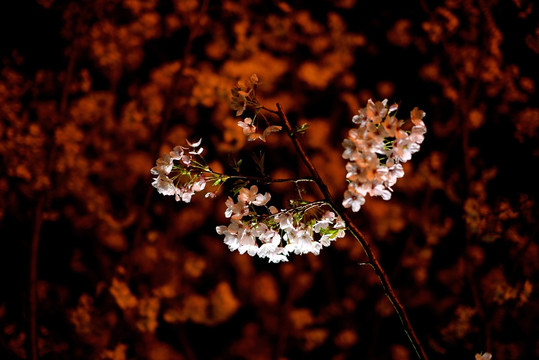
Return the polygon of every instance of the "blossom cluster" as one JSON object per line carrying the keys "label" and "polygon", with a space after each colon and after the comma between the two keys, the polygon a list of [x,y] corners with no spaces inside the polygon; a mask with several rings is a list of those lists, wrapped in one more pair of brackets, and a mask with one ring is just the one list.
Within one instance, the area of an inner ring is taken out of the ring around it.
{"label": "blossom cluster", "polygon": [[397,103],[388,107],[388,100],[373,102],[370,98],[367,106],[359,110],[352,120],[358,127],[350,130],[348,136],[343,142],[344,150],[342,157],[349,160],[346,165],[347,173],[346,177],[349,181],[348,187],[344,194],[343,206],[357,212],[364,203],[366,195],[379,196],[386,200],[391,198],[392,187],[398,179],[404,176],[403,163],[411,159],[412,154],[419,151],[426,129],[423,119],[426,113],[416,107],[411,112],[410,121],[397,120],[396,114],[398,107]]}
{"label": "blossom cluster", "polygon": [[241,116],[246,110],[248,106],[255,109],[255,113],[254,117],[246,117],[242,120],[237,122],[237,124],[242,130],[248,141],[254,141],[259,139],[266,143],[266,137],[273,132],[279,132],[283,127],[276,125],[270,125],[266,119],[267,126],[262,133],[258,133],[256,123],[258,114],[261,108],[261,105],[256,96],[256,89],[259,83],[259,79],[256,74],[252,74],[248,80],[242,80],[238,81],[235,87],[231,89],[231,100],[230,105],[233,110],[236,110],[236,116]]}
{"label": "blossom cluster", "polygon": [[[200,140],[192,144],[187,141],[189,147],[177,146],[168,154],[166,153],[156,161],[156,165],[150,171],[152,175],[156,175],[152,183],[160,194],[175,196],[176,201],[190,202],[193,195],[197,192],[204,190],[210,173],[209,168],[201,163],[202,158],[201,155],[205,148],[200,147],[202,139]],[[212,197],[215,195],[211,192],[207,192],[205,197]]]}
{"label": "blossom cluster", "polygon": [[[258,256],[276,263],[288,260],[287,256],[292,252],[297,255],[311,253],[318,255],[322,246],[329,246],[332,241],[345,235],[345,222],[331,211],[324,211],[321,216],[311,215],[313,209],[319,210],[321,205],[312,203],[286,210],[278,210],[273,206],[266,206],[271,197],[270,193],[260,194],[257,185],[253,185],[249,188],[240,188],[236,203],[230,196],[226,202],[227,208],[224,215],[232,220],[228,226],[222,225],[216,227],[217,234],[224,235],[224,242],[231,251],[238,250],[240,254],[247,253],[252,256]],[[257,213],[257,209],[264,210],[263,214]]]}
{"label": "blossom cluster", "polygon": [[255,95],[256,88],[259,82],[258,76],[253,73],[247,81],[242,80],[238,81],[235,87],[231,89],[231,108],[236,111],[236,116],[241,116],[246,109],[249,104],[256,107],[259,105]]}

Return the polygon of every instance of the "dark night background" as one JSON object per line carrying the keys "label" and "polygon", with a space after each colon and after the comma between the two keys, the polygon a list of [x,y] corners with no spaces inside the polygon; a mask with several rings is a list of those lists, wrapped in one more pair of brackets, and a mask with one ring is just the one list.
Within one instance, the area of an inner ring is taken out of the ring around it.
{"label": "dark night background", "polygon": [[[251,154],[266,151],[266,171],[276,179],[308,175],[286,134],[272,134],[267,143],[247,142],[229,105],[231,87],[256,72],[261,81],[256,95],[271,110],[280,102],[292,123],[311,125],[301,140],[332,194],[341,201],[346,185],[342,141],[353,124],[350,118],[371,99],[399,103],[398,117],[406,118],[415,106],[425,111],[428,132],[419,152],[405,166],[405,175],[395,186],[390,202],[370,197],[359,212],[350,214],[374,248],[430,359],[474,359],[475,355],[490,351],[493,360],[539,358],[538,300],[537,185],[539,106],[536,88],[539,54],[539,10],[533,1],[460,0],[399,2],[348,0],[311,2],[307,1],[178,0],[24,0],[0,4],[0,320],[0,359],[381,359],[404,360],[417,358],[372,269],[358,264],[366,260],[360,245],[350,236],[338,240],[318,255],[291,256],[288,263],[268,264],[265,260],[230,252],[214,228],[229,221],[224,215],[226,191],[209,200],[197,195],[189,205],[156,193],[149,173],[157,158],[177,145],[202,137],[206,160],[228,172],[230,158],[244,159],[245,172],[252,166]],[[294,191],[292,186],[275,185],[270,188],[275,207],[284,206]],[[311,201],[321,197],[314,190],[304,195]]]}

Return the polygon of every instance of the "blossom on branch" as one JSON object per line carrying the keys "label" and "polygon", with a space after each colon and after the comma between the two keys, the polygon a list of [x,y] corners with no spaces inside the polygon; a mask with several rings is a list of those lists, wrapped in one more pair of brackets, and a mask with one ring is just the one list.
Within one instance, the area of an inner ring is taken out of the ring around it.
{"label": "blossom on branch", "polygon": [[259,139],[266,143],[266,139],[271,133],[280,131],[283,127],[276,125],[270,125],[266,119],[267,126],[261,134],[257,132],[257,127],[255,124],[255,120],[261,108],[261,106],[256,96],[256,88],[259,83],[259,79],[256,74],[252,74],[248,81],[238,81],[236,86],[231,89],[232,97],[230,104],[231,108],[236,111],[236,116],[241,116],[245,111],[249,105],[255,108],[255,114],[253,118],[247,117],[243,120],[237,122],[237,125],[242,128],[243,133],[247,138],[248,141],[254,141]]}
{"label": "blossom on branch", "polygon": [[344,151],[342,157],[348,160],[346,167],[349,184],[344,194],[343,206],[357,212],[365,202],[365,195],[379,196],[386,200],[391,198],[392,187],[398,179],[405,175],[401,164],[411,159],[412,154],[418,152],[427,129],[423,121],[425,112],[415,107],[410,114],[410,122],[398,120],[395,115],[399,106],[395,104],[388,106],[388,100],[373,102],[370,98],[366,107],[359,110],[351,121],[359,126],[350,130],[347,138],[343,140]]}
{"label": "blossom on branch", "polygon": [[278,210],[274,207],[266,205],[271,198],[270,193],[259,194],[257,185],[253,185],[249,188],[240,188],[236,203],[230,196],[226,202],[225,216],[232,219],[228,226],[222,225],[216,227],[216,232],[224,237],[224,242],[231,251],[237,251],[241,254],[247,253],[252,256],[256,255],[276,263],[286,261],[289,254],[293,253],[298,255],[310,253],[318,255],[322,247],[329,246],[332,241],[345,235],[345,224],[343,220],[332,212],[326,211],[320,216],[314,214],[323,204],[308,203],[288,210]]}
{"label": "blossom on branch", "polygon": [[236,110],[236,116],[241,116],[246,109],[248,105],[252,105],[256,106],[258,104],[254,93],[259,80],[255,73],[246,81],[242,80],[238,81],[235,87],[231,89],[231,94],[232,96],[230,105],[233,110]]}
{"label": "blossom on branch", "polygon": [[243,132],[244,135],[248,137],[248,141],[252,141],[257,139],[260,135],[256,132],[257,128],[256,127],[253,123],[253,121],[251,118],[247,117],[243,121],[239,121],[237,122],[238,126],[242,128]]}
{"label": "blossom on branch", "polygon": [[[193,195],[205,189],[208,179],[212,174],[208,167],[203,164],[203,159],[201,155],[205,148],[200,147],[202,139],[193,143],[187,141],[188,147],[177,146],[167,154],[166,153],[156,161],[156,165],[150,171],[152,175],[156,175],[152,184],[160,194],[165,195],[175,196],[176,201],[190,202]],[[212,192],[207,192],[206,197],[212,196]]]}

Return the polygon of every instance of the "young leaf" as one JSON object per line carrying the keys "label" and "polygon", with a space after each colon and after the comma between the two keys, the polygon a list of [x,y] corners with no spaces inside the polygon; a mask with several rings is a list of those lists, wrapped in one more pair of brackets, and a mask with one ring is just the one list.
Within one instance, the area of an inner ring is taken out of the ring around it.
{"label": "young leaf", "polygon": [[308,123],[304,123],[299,126],[295,128],[294,132],[298,134],[304,134],[308,128],[309,126],[309,124]]}

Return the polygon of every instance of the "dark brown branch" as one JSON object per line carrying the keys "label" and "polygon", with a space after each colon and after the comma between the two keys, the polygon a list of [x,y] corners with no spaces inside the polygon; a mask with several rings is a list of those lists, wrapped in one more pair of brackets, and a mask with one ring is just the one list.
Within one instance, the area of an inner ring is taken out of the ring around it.
{"label": "dark brown branch", "polygon": [[[43,219],[43,215],[47,207],[50,200],[50,191],[46,190],[39,195],[34,215],[32,234],[30,246],[29,265],[29,317],[28,354],[28,359],[35,360],[39,359],[38,336],[38,326],[37,322],[38,302],[37,290],[38,276],[38,257]],[[69,89],[73,75],[78,54],[78,42],[74,41],[71,50],[65,79],[62,90],[59,109],[58,122],[54,124],[53,128],[64,122],[67,113]],[[47,165],[45,171],[48,178],[52,178],[57,151],[56,145],[52,143],[47,161]]]}
{"label": "dark brown branch", "polygon": [[351,232],[363,248],[369,260],[369,263],[379,278],[385,293],[391,302],[402,323],[404,330],[410,341],[419,359],[427,360],[428,358],[411,324],[404,308],[397,296],[393,288],[385,271],[381,266],[374,253],[369,242],[355,225],[343,207],[334,199],[327,186],[323,181],[307,155],[297,136],[297,134],[292,128],[287,118],[280,105],[277,103],[277,111],[270,111],[278,115],[302,160],[310,172],[314,180],[328,203],[332,206],[334,210],[346,223]]}
{"label": "dark brown branch", "polygon": [[39,198],[34,215],[33,232],[31,240],[30,251],[29,278],[29,349],[29,359],[36,360],[38,359],[38,346],[37,323],[37,318],[38,300],[37,291],[38,273],[37,269],[38,259],[38,254],[40,239],[41,228],[43,220],[43,213],[45,202],[45,194],[42,194]]}
{"label": "dark brown branch", "polygon": [[314,182],[315,180],[311,178],[285,178],[275,179],[259,177],[248,176],[238,175],[230,175],[218,174],[225,176],[229,180],[237,179],[242,180],[250,181],[262,184],[282,183],[291,182],[295,183],[302,182]]}

